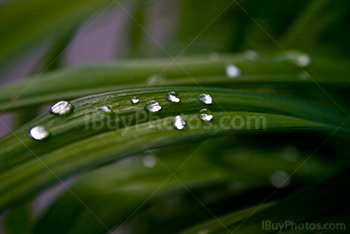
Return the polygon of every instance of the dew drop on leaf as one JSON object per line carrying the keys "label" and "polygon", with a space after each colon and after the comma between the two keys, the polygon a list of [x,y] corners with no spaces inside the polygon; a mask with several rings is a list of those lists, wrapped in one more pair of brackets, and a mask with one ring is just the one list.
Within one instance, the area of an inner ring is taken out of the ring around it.
{"label": "dew drop on leaf", "polygon": [[178,94],[174,91],[172,91],[170,92],[166,95],[166,99],[171,102],[176,103],[182,102],[181,101]]}
{"label": "dew drop on leaf", "polygon": [[273,173],[270,178],[270,182],[274,187],[279,188],[283,188],[289,185],[290,181],[289,179],[289,175],[286,172],[282,171],[277,171]]}
{"label": "dew drop on leaf", "polygon": [[254,50],[248,50],[244,52],[244,54],[247,60],[256,61],[259,56],[259,54]]}
{"label": "dew drop on leaf", "polygon": [[213,115],[211,111],[207,109],[201,109],[199,112],[199,118],[203,120],[204,121],[208,122],[212,120],[214,116]]}
{"label": "dew drop on leaf", "polygon": [[50,112],[51,113],[57,115],[65,115],[71,113],[73,109],[73,105],[66,101],[59,101],[51,107]]}
{"label": "dew drop on leaf", "polygon": [[131,102],[134,104],[140,103],[139,102],[140,100],[135,96],[131,98]]}
{"label": "dew drop on leaf", "polygon": [[33,127],[30,131],[30,136],[34,139],[38,141],[46,139],[48,136],[49,138],[49,132],[44,128],[46,127],[40,126],[37,126]]}
{"label": "dew drop on leaf", "polygon": [[179,130],[185,129],[184,128],[186,124],[186,123],[180,115],[179,115],[175,117],[174,120],[174,127]]}
{"label": "dew drop on leaf", "polygon": [[240,68],[239,68],[235,65],[231,65],[233,64],[229,65],[226,68],[226,73],[229,78],[233,78],[237,77],[241,75],[241,71]]}
{"label": "dew drop on leaf", "polygon": [[213,102],[212,97],[208,94],[200,94],[198,97],[199,100],[205,104],[212,104]]}
{"label": "dew drop on leaf", "polygon": [[103,112],[104,113],[108,115],[110,115],[114,114],[113,110],[108,106],[103,106],[98,109],[98,110]]}
{"label": "dew drop on leaf", "polygon": [[149,168],[153,168],[157,165],[157,161],[155,157],[152,155],[148,155],[143,158],[143,163],[145,167]]}
{"label": "dew drop on leaf", "polygon": [[158,102],[154,100],[149,100],[151,101],[148,101],[145,107],[149,112],[159,112],[162,108],[159,103],[160,102]]}

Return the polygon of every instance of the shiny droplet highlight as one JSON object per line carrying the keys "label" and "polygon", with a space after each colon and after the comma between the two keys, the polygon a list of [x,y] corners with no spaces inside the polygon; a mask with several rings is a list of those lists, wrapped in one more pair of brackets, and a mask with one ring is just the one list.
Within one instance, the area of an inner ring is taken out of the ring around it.
{"label": "shiny droplet highlight", "polygon": [[199,100],[205,104],[212,104],[213,102],[212,97],[208,94],[200,94],[198,97]]}
{"label": "shiny droplet highlight", "polygon": [[213,115],[211,111],[207,109],[201,109],[199,112],[199,118],[203,120],[204,121],[208,122],[212,120],[214,116]]}
{"label": "shiny droplet highlight", "polygon": [[173,91],[169,92],[166,96],[166,99],[171,102],[176,103],[177,103],[181,102],[181,100],[179,96],[175,91]]}
{"label": "shiny droplet highlight", "polygon": [[290,181],[289,180],[289,176],[286,172],[282,171],[277,171],[273,173],[270,178],[270,182],[274,187],[279,188],[283,188],[289,185]]}
{"label": "shiny droplet highlight", "polygon": [[162,108],[159,103],[160,102],[153,100],[149,100],[151,101],[148,101],[145,107],[149,112],[159,112]]}
{"label": "shiny droplet highlight", "polygon": [[228,65],[226,68],[226,73],[229,78],[233,78],[237,77],[241,75],[241,71],[240,68],[239,68],[235,65]]}
{"label": "shiny droplet highlight", "polygon": [[174,124],[173,124],[176,129],[180,130],[184,129],[184,128],[186,124],[186,123],[180,115],[179,115],[175,117],[174,120]]}
{"label": "shiny droplet highlight", "polygon": [[131,98],[131,102],[134,104],[140,103],[139,102],[140,100],[135,96]]}
{"label": "shiny droplet highlight", "polygon": [[44,128],[46,127],[40,126],[37,126],[33,127],[30,131],[30,136],[34,139],[38,141],[44,140],[45,139],[49,137],[49,132]]}
{"label": "shiny droplet highlight", "polygon": [[51,107],[50,112],[51,113],[57,115],[65,115],[71,113],[73,109],[73,105],[66,101],[59,101]]}

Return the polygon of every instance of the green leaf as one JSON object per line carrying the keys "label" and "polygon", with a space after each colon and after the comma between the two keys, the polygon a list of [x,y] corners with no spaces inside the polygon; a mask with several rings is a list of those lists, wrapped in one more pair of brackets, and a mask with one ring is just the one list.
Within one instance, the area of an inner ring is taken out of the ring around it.
{"label": "green leaf", "polygon": [[[214,85],[218,86],[231,85],[238,88],[247,88],[265,84],[283,85],[289,88],[296,87],[311,87],[319,89],[315,82],[328,87],[345,88],[349,86],[349,64],[338,61],[334,62],[320,58],[315,58],[311,67],[306,69],[313,79],[301,79],[305,75],[288,56],[281,56],[270,58],[263,58],[251,62],[245,53],[238,55],[221,55],[216,61],[212,61],[207,57],[196,57],[180,59],[176,63],[168,59],[146,60],[138,60],[120,61],[115,63],[85,66],[76,68],[64,69],[42,75],[40,80],[34,77],[0,88],[0,111],[8,111],[33,105],[37,105],[64,99],[71,99],[91,94],[128,88],[135,88],[151,86],[180,86],[186,85],[199,86]],[[232,63],[241,69],[242,75],[231,79],[226,76],[226,66]],[[160,76],[155,82],[150,83],[146,80],[152,76]]]}
{"label": "green leaf", "polygon": [[[163,146],[220,136],[228,134],[291,132],[298,131],[310,131],[332,133],[337,130],[337,133],[346,137],[349,130],[344,121],[348,119],[341,115],[302,101],[286,98],[220,89],[205,89],[214,98],[214,104],[209,106],[200,102],[196,97],[204,91],[198,88],[175,88],[182,99],[181,103],[171,103],[165,99],[166,94],[173,89],[167,88],[149,89],[122,91],[102,94],[79,99],[71,103],[76,107],[74,113],[65,117],[59,117],[47,114],[36,120],[27,124],[0,140],[1,170],[0,178],[3,182],[0,186],[0,209],[7,207],[14,201],[39,190],[57,181],[57,177],[64,178],[82,170],[90,169],[126,156],[138,153],[148,149],[158,148]],[[51,135],[47,140],[38,142],[28,136],[29,129],[39,125],[44,126]],[[144,109],[146,102],[152,99],[157,100],[163,108],[160,112],[148,116]],[[214,120],[209,123],[203,123],[198,117],[198,111],[203,108],[210,108],[214,113]],[[173,128],[174,117],[180,113],[190,126],[182,131]],[[117,116],[100,110],[103,106],[108,106]],[[137,104],[133,105],[130,100],[135,94],[141,101]],[[101,125],[95,127],[96,122]]]}
{"label": "green leaf", "polygon": [[[279,229],[264,228],[264,222],[269,222],[274,223],[285,224],[285,222],[291,221],[297,224],[314,223],[316,224],[320,222],[322,224],[334,221],[329,214],[337,214],[337,222],[344,223],[343,227],[349,224],[348,214],[344,213],[348,208],[350,204],[348,198],[350,194],[344,187],[349,186],[349,167],[341,172],[318,184],[297,193],[271,206],[263,209],[259,205],[249,213],[242,216],[242,212],[234,213],[223,219],[225,227],[219,226],[213,222],[199,226],[184,232],[184,234],[196,233],[204,228],[209,233],[215,233],[215,234],[232,232],[243,233],[271,233],[279,231]],[[309,233],[310,229],[294,230],[289,227],[280,231],[288,232]],[[322,230],[310,230],[312,231],[320,231]]]}
{"label": "green leaf", "polygon": [[[183,229],[193,224],[212,217],[188,192],[170,173],[177,171],[176,176],[181,181],[207,206],[218,203],[226,198],[239,204],[238,199],[239,195],[252,189],[262,187],[270,187],[270,175],[279,169],[291,174],[305,159],[306,155],[302,155],[294,161],[288,161],[283,156],[284,148],[276,147],[270,150],[268,154],[263,147],[250,148],[248,144],[244,145],[239,141],[230,141],[232,148],[223,147],[222,139],[208,142],[204,146],[200,143],[161,149],[153,154],[160,160],[153,168],[145,167],[144,162],[150,157],[156,160],[151,154],[145,154],[101,168],[85,176],[55,201],[36,224],[34,233],[44,233],[48,228],[52,228],[53,233],[104,233],[107,229],[89,212],[92,211],[110,229],[116,227],[120,229],[126,226],[125,219],[131,214],[144,202],[143,206],[128,221],[127,226],[131,228],[133,233],[168,233]],[[304,163],[298,172],[293,175],[292,186],[300,181],[307,182],[314,182],[328,177],[331,173],[335,173],[341,167],[328,160],[322,160],[317,156]],[[141,224],[137,220],[147,223],[147,228]],[[77,201],[76,197],[80,198],[84,205]],[[211,157],[215,152],[215,160]],[[189,152],[195,152],[195,154],[186,154]],[[195,151],[200,147],[201,151]],[[87,228],[86,223],[90,223]],[[180,170],[176,170],[181,166]]]}

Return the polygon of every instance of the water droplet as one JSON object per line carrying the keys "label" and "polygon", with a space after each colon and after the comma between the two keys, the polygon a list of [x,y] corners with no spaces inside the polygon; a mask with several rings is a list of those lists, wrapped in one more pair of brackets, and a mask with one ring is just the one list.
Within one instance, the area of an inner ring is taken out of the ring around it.
{"label": "water droplet", "polygon": [[213,118],[212,112],[210,110],[206,109],[201,109],[199,112],[199,118],[203,120],[203,121],[207,121],[208,122],[212,120]]}
{"label": "water droplet", "polygon": [[284,158],[288,161],[291,161],[292,162],[297,160],[299,156],[299,152],[298,148],[297,148],[293,146],[288,146],[283,149],[283,154]]}
{"label": "water droplet", "polygon": [[229,78],[232,78],[237,77],[241,75],[241,71],[237,66],[233,65],[228,65],[226,68],[226,73]]}
{"label": "water droplet", "polygon": [[38,141],[46,139],[48,136],[49,138],[49,132],[42,126],[36,126],[34,127],[30,130],[30,134],[32,138]]}
{"label": "water droplet", "polygon": [[147,155],[149,156],[145,156],[143,159],[143,162],[144,166],[148,168],[152,168],[156,166],[157,162],[156,158],[152,155]]}
{"label": "water droplet", "polygon": [[258,56],[259,56],[257,52],[254,50],[248,50],[244,52],[244,54],[247,60],[251,60],[253,61],[257,60]]}
{"label": "water droplet", "polygon": [[312,61],[310,56],[302,52],[298,51],[289,51],[284,54],[281,55],[277,58],[281,61],[288,60],[290,61],[291,60],[297,64],[298,66],[302,67],[306,67],[310,65]]}
{"label": "water droplet", "polygon": [[139,103],[140,100],[135,96],[131,99],[131,101],[134,105],[135,104]]}
{"label": "water droplet", "polygon": [[50,113],[58,115],[65,115],[70,113],[73,109],[73,105],[66,101],[59,101],[51,107],[50,112]]}
{"label": "water droplet", "polygon": [[212,104],[213,102],[212,97],[208,94],[200,94],[198,97],[199,100],[205,104]]}
{"label": "water droplet", "polygon": [[179,115],[175,117],[174,120],[174,127],[179,130],[185,129],[184,128],[186,124],[186,123],[180,115]]}
{"label": "water droplet", "polygon": [[153,112],[157,112],[161,110],[162,108],[159,103],[160,102],[158,102],[154,100],[149,100],[151,101],[148,101],[145,107],[148,111]]}
{"label": "water droplet", "polygon": [[311,63],[311,59],[308,55],[304,54],[299,56],[296,59],[298,65],[302,67],[305,67],[310,65]]}
{"label": "water droplet", "polygon": [[178,94],[174,91],[169,92],[166,96],[166,99],[171,102],[175,103],[179,103],[181,101]]}
{"label": "water droplet", "polygon": [[277,171],[273,173],[270,178],[270,182],[274,187],[279,188],[283,188],[289,185],[290,181],[289,180],[289,176],[286,172],[282,171]]}
{"label": "water droplet", "polygon": [[114,114],[113,110],[108,106],[103,106],[98,109],[99,110],[103,112],[108,115]]}
{"label": "water droplet", "polygon": [[164,81],[165,80],[164,76],[163,76],[159,74],[155,74],[157,75],[152,75],[149,77],[148,77],[147,81],[147,85],[151,86],[150,85],[158,84]]}

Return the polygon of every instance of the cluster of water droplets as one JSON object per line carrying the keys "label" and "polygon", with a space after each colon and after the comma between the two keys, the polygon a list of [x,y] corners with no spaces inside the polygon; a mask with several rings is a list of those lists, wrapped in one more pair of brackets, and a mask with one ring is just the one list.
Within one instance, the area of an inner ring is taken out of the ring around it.
{"label": "cluster of water droplets", "polygon": [[[70,103],[66,101],[59,101],[51,107],[50,112],[52,114],[60,116],[67,115],[73,112],[74,106]],[[45,128],[44,126],[34,126],[30,131],[30,136],[34,139],[39,141],[47,138],[51,135]],[[150,112],[158,112],[162,110],[162,107],[158,101],[152,99],[147,102],[145,106],[145,109]],[[208,122],[212,120],[214,116],[210,110],[206,109],[201,109],[198,114],[198,117],[202,120]],[[181,115],[178,115],[174,117],[173,125],[176,129],[180,130],[184,129],[186,125],[185,121]],[[170,91],[165,97],[166,100],[173,103],[180,103],[181,101],[180,96],[174,91]],[[207,105],[213,104],[213,99],[209,94],[203,93],[198,96],[198,100]],[[107,106],[102,106],[97,109],[98,112],[101,112],[107,115],[111,115],[115,114],[111,107]],[[135,96],[131,98],[131,102],[134,104],[140,103],[140,99]]]}
{"label": "cluster of water droplets", "polygon": [[[49,111],[51,114],[59,116],[62,116],[70,114],[74,110],[74,106],[70,103],[66,101],[59,101],[52,106]],[[39,125],[30,129],[29,134],[32,138],[38,141],[44,140],[50,136],[50,135],[49,131],[43,126]]]}

